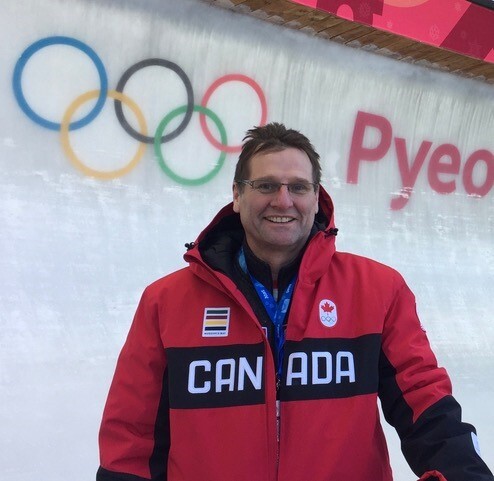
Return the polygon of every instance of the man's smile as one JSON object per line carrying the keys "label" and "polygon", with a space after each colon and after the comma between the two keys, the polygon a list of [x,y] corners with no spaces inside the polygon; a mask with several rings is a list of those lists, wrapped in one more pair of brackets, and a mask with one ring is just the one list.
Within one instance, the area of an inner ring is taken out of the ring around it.
{"label": "man's smile", "polygon": [[265,219],[273,223],[286,223],[291,222],[295,220],[296,219],[292,217],[282,216],[266,216]]}

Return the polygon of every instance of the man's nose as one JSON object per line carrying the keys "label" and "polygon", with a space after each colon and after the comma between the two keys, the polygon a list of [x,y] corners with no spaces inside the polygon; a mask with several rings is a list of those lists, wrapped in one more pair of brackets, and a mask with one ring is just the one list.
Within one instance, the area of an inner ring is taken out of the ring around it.
{"label": "man's nose", "polygon": [[293,200],[287,185],[281,185],[279,190],[275,193],[271,203],[274,206],[281,208],[287,208],[293,206]]}

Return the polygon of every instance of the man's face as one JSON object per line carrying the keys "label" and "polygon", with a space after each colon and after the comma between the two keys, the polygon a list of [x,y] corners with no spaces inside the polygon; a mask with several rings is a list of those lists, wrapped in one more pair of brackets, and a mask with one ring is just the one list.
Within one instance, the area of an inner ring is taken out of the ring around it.
{"label": "man's face", "polygon": [[[247,243],[256,256],[269,263],[270,259],[274,254],[277,258],[284,256],[287,263],[296,257],[306,242],[313,224],[315,215],[318,210],[318,191],[311,189],[308,193],[303,195],[291,194],[285,185],[278,192],[271,194],[263,194],[248,185],[244,185],[242,194],[238,189],[238,185],[233,186],[233,203],[234,211],[240,214],[241,222],[245,230]],[[288,148],[277,152],[260,153],[250,158],[250,178],[241,180],[265,180],[285,183],[302,182],[313,182],[312,167],[309,158],[305,152],[294,148]]]}

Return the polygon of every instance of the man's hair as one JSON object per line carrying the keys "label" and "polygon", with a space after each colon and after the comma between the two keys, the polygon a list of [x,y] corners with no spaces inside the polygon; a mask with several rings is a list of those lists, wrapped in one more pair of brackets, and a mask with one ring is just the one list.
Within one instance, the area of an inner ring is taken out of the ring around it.
{"label": "man's hair", "polygon": [[[257,154],[262,153],[278,152],[290,148],[296,148],[306,153],[311,163],[312,167],[313,182],[319,185],[321,178],[321,167],[319,159],[319,155],[315,150],[309,139],[298,131],[293,129],[288,129],[281,123],[274,122],[261,126],[255,127],[247,131],[239,158],[236,167],[234,180],[248,180],[250,173],[250,159]],[[239,191],[245,186],[238,184]]]}

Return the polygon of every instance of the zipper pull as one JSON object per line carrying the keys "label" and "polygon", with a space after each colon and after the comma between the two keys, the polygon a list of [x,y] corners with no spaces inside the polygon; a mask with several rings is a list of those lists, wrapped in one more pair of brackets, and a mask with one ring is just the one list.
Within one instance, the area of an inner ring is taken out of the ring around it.
{"label": "zipper pull", "polygon": [[187,250],[188,251],[195,247],[195,242],[189,242],[191,243],[186,243],[185,246]]}

